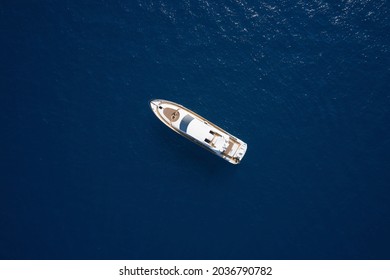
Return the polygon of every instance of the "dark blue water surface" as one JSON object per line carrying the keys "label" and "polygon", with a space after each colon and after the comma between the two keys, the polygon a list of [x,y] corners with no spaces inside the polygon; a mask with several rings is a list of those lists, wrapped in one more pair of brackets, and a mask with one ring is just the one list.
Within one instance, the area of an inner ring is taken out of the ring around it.
{"label": "dark blue water surface", "polygon": [[[390,259],[390,37],[389,2],[384,0],[331,1],[327,0],[305,1],[232,1],[105,0],[99,1],[4,1],[0,3],[1,60],[0,90],[1,118],[0,259]],[[188,107],[248,143],[248,151],[240,166],[231,165],[176,134],[161,123],[150,109],[148,101],[155,98],[167,99]]]}

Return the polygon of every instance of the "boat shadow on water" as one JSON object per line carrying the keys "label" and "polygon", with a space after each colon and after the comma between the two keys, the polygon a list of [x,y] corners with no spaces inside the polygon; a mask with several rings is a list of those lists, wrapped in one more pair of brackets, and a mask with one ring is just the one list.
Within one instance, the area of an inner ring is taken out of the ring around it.
{"label": "boat shadow on water", "polygon": [[191,170],[195,174],[199,176],[205,176],[216,177],[225,176],[228,174],[235,173],[240,166],[233,165],[227,162],[198,145],[186,139],[173,134],[171,138],[178,138],[176,139],[171,139],[174,141],[173,145],[169,145],[169,151],[175,159],[176,165],[180,165],[176,168]]}
{"label": "boat shadow on water", "polygon": [[236,173],[242,168],[241,164],[237,165],[234,165],[211,153],[207,150],[172,131],[168,130],[163,126],[157,123],[151,123],[151,128],[149,132],[153,141],[151,139],[150,144],[159,146],[153,148],[159,154],[156,160],[162,165],[161,159],[164,158],[164,167],[176,173],[185,173],[187,177],[199,182],[204,180],[208,180],[211,182],[220,182],[229,180]]}

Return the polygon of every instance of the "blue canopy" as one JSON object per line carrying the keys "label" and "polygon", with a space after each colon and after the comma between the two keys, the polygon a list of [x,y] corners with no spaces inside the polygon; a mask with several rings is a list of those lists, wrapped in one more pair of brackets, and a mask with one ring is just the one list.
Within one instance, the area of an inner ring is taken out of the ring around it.
{"label": "blue canopy", "polygon": [[185,131],[183,132],[187,132],[187,128],[189,124],[194,118],[191,116],[187,114],[181,121],[180,124],[180,130]]}

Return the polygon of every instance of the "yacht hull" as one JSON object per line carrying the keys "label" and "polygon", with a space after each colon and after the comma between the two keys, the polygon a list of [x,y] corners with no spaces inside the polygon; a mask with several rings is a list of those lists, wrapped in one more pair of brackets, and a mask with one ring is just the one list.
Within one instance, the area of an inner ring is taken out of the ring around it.
{"label": "yacht hull", "polygon": [[179,104],[170,101],[159,99],[155,99],[150,102],[151,109],[158,118],[166,125],[177,133],[183,136],[218,156],[233,164],[239,164],[247,151],[247,144],[241,140],[192,111]]}

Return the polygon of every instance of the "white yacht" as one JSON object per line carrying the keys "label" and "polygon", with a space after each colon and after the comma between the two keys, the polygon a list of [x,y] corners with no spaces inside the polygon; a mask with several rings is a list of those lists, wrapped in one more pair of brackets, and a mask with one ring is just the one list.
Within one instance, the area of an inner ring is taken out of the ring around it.
{"label": "white yacht", "polygon": [[157,117],[165,124],[173,130],[183,136],[205,148],[211,152],[233,164],[239,164],[245,154],[247,149],[247,144],[241,140],[233,136],[224,130],[205,119],[194,112],[176,103],[167,100],[155,99],[150,102],[151,108]]}

